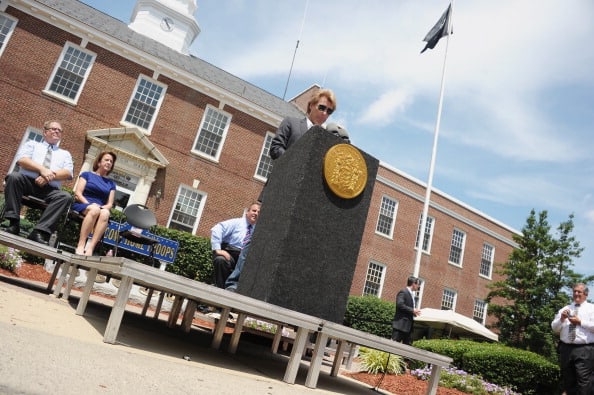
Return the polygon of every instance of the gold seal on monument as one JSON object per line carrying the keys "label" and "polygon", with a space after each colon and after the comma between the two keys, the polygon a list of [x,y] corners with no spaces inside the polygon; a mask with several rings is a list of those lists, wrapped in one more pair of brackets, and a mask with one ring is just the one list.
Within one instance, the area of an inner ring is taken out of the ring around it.
{"label": "gold seal on monument", "polygon": [[330,148],[326,153],[324,159],[324,177],[327,184],[334,194],[342,198],[350,199],[356,197],[364,190],[367,180],[367,168],[363,156],[358,149],[349,144],[337,144]]}

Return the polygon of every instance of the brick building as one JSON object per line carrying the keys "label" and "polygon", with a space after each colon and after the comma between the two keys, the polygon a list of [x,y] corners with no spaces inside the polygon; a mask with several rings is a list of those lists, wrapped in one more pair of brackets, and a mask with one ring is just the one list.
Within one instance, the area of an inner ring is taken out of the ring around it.
{"label": "brick building", "polygon": [[[89,169],[97,153],[107,148],[117,152],[118,160],[113,175],[118,185],[118,204],[143,203],[154,210],[161,225],[208,237],[210,228],[218,221],[241,215],[248,203],[257,198],[273,165],[267,154],[270,142],[279,123],[286,116],[303,116],[302,107],[314,86],[287,102],[188,53],[188,48],[200,30],[194,18],[196,0],[144,0],[138,2],[128,25],[75,0],[1,0],[0,7],[0,116],[4,136],[0,151],[0,169],[5,173],[13,170],[15,150],[28,139],[40,137],[40,126],[48,119],[60,120],[65,131],[62,145],[74,155],[76,173]],[[425,283],[420,296],[421,307],[450,308],[484,323],[486,286],[493,278],[493,263],[505,260],[513,248],[514,230],[450,196],[433,190],[419,275]],[[424,184],[381,161],[351,289],[353,295],[372,294],[391,301],[413,271],[425,191]]]}

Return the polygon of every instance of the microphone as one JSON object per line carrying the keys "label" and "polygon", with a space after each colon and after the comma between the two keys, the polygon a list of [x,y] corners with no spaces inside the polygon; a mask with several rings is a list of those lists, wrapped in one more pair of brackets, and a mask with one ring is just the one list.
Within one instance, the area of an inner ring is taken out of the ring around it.
{"label": "microphone", "polygon": [[326,126],[326,130],[331,133],[338,137],[342,138],[346,143],[350,143],[350,140],[348,132],[345,128],[338,124],[334,123],[328,123]]}

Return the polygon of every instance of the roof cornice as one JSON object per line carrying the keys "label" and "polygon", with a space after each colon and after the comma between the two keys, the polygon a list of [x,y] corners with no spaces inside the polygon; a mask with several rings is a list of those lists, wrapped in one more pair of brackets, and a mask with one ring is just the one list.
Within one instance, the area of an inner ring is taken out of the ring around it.
{"label": "roof cornice", "polygon": [[[138,63],[152,70],[156,74],[164,76],[214,98],[225,104],[232,106],[264,122],[275,126],[279,124],[286,114],[278,114],[255,103],[216,84],[206,80],[180,67],[173,65],[162,58],[147,52],[127,42],[120,38],[100,30],[89,24],[75,18],[68,13],[68,9],[64,1],[50,1],[42,2],[34,0],[8,0],[8,5],[68,32],[80,38],[83,43],[88,42],[105,48],[120,56]],[[92,11],[100,14],[114,22],[122,24],[121,29],[126,28],[124,32],[132,42],[132,37],[137,34],[120,21],[80,2],[81,6],[87,7]],[[177,52],[163,46],[164,51],[168,50],[180,56]],[[245,82],[245,89],[252,88],[252,84]],[[156,46],[162,45],[155,42],[151,42]],[[44,4],[50,2],[52,6]],[[195,57],[196,60],[203,61]],[[291,105],[287,103],[287,107]]]}

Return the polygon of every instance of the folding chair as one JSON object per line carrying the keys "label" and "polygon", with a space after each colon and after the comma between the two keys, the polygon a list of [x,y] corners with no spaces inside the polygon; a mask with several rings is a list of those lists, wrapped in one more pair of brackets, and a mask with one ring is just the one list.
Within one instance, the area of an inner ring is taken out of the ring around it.
{"label": "folding chair", "polygon": [[[153,212],[146,206],[139,204],[133,204],[126,207],[123,211],[124,216],[121,218],[116,235],[116,243],[114,249],[114,256],[117,256],[118,246],[122,239],[126,239],[132,242],[148,246],[149,250],[149,255],[154,266],[155,262],[154,255],[154,245],[158,243],[158,239],[141,233],[145,230],[147,231],[158,223]],[[124,226],[124,219],[129,226]]]}

